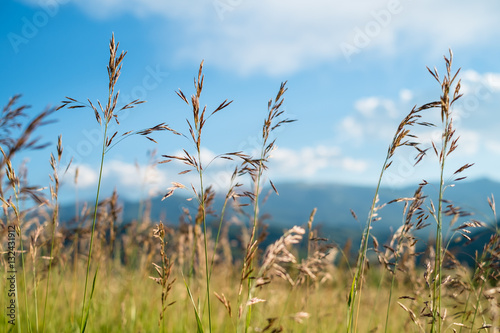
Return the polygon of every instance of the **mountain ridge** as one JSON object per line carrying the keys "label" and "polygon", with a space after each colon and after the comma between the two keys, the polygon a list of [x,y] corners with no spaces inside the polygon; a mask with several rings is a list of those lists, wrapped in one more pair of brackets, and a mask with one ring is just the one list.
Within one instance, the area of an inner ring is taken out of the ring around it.
{"label": "mountain ridge", "polygon": [[[312,210],[317,208],[314,226],[319,227],[330,237],[339,241],[344,240],[346,234],[354,238],[362,234],[375,191],[375,187],[367,186],[325,183],[317,184],[310,184],[303,182],[285,182],[275,184],[280,195],[271,194],[266,202],[261,205],[261,212],[271,216],[265,222],[276,228],[289,228],[295,225],[304,225],[307,221]],[[445,199],[450,200],[467,211],[473,213],[474,218],[487,220],[493,217],[487,202],[487,197],[491,195],[500,195],[500,183],[487,179],[458,182],[456,187],[446,189]],[[161,202],[161,197],[154,197],[142,202],[126,200],[119,200],[123,209],[121,216],[122,223],[128,223],[141,217],[139,210],[147,200],[151,203],[150,216],[152,221],[161,221],[173,226],[178,225],[181,216],[187,207],[192,215],[196,214],[196,200],[187,201],[185,196],[175,194]],[[386,205],[379,213],[381,220],[374,223],[373,228],[374,234],[386,237],[401,225],[403,208],[403,203]],[[401,188],[390,188],[382,187],[379,192],[379,205],[401,197],[412,197],[416,188],[408,186]],[[60,209],[61,221],[70,221],[75,215],[74,205],[63,205]],[[429,185],[424,188],[424,195],[429,195],[429,199],[436,203],[437,187]],[[220,212],[224,198],[217,195],[214,204],[214,212]],[[226,219],[235,212],[230,208],[226,214]],[[266,195],[270,188],[264,188],[262,198]],[[210,216],[207,221],[216,221],[216,217]],[[428,200],[426,206],[430,205]]]}

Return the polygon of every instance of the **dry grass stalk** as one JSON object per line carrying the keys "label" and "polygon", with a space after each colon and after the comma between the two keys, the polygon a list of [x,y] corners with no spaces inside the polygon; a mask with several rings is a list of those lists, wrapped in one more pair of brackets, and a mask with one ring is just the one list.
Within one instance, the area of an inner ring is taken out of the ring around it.
{"label": "dry grass stalk", "polygon": [[215,292],[214,293],[214,294],[218,299],[224,306],[228,312],[229,317],[232,317],[232,311],[230,303],[226,298],[224,294],[223,293],[220,295]]}
{"label": "dry grass stalk", "polygon": [[[201,258],[203,253],[205,270],[206,286],[206,295],[208,307],[209,331],[212,332],[211,297],[210,287],[211,265],[212,259],[209,263],[209,253],[208,240],[209,234],[207,230],[206,220],[207,214],[210,214],[209,208],[214,195],[209,187],[205,188],[204,181],[204,174],[205,170],[214,160],[219,159],[233,160],[235,158],[249,159],[248,157],[240,152],[232,152],[218,155],[206,164],[201,158],[202,140],[202,135],[207,120],[215,114],[228,107],[233,102],[226,99],[208,115],[206,105],[201,110],[200,103],[200,99],[203,89],[204,80],[203,69],[203,60],[199,67],[198,76],[194,81],[195,91],[189,101],[180,89],[176,93],[191,109],[192,120],[187,119],[189,135],[185,135],[169,128],[166,128],[174,134],[181,135],[191,140],[195,148],[195,154],[190,154],[187,150],[183,149],[184,154],[180,156],[168,155],[161,155],[166,159],[159,163],[166,163],[176,159],[189,167],[179,174],[185,174],[195,169],[199,177],[199,187],[198,191],[192,183],[191,186],[194,194],[198,201],[199,207],[195,227],[195,239],[203,239],[203,247],[197,246],[193,254],[198,250],[198,257]],[[163,199],[169,197],[177,188],[186,188],[182,184],[174,185],[165,195]],[[201,226],[203,231],[203,235],[197,233],[196,226]],[[217,233],[217,235],[220,231],[220,225]],[[194,265],[194,256],[192,262]],[[195,309],[196,313],[200,312]]]}
{"label": "dry grass stalk", "polygon": [[[150,140],[154,141],[149,135],[154,132],[158,131],[171,130],[168,126],[162,123],[147,129],[136,131],[129,131],[122,134],[118,142],[112,142],[117,137],[118,131],[108,137],[108,129],[110,124],[113,119],[119,124],[118,116],[119,112],[127,109],[131,109],[145,102],[137,99],[117,109],[117,103],[119,95],[119,91],[115,92],[117,81],[121,74],[122,62],[127,52],[122,52],[118,54],[119,43],[115,43],[115,38],[113,34],[109,44],[109,62],[107,67],[108,77],[108,99],[104,108],[99,100],[97,100],[98,109],[88,98],[86,102],[82,102],[70,97],[66,97],[59,109],[66,107],[70,109],[90,108],[94,113],[97,123],[100,125],[103,132],[103,139],[100,168],[94,208],[94,213],[90,237],[89,249],[87,259],[87,269],[84,290],[80,328],[82,333],[85,331],[90,310],[90,303],[86,308],[88,279],[89,278],[93,244],[94,244],[94,236],[97,219],[97,214],[103,166],[105,158],[105,154],[119,142],[125,138],[132,135],[140,135],[144,136]],[[91,300],[95,289],[93,285],[90,291],[89,304]],[[97,273],[93,275],[96,277]]]}
{"label": "dry grass stalk", "polygon": [[[490,311],[490,319],[493,323],[498,321],[498,309],[500,305],[490,301],[498,298],[493,296],[496,288],[486,289],[495,285],[500,278],[500,233],[498,227],[498,222],[496,213],[495,200],[493,195],[487,199],[492,212],[494,225],[492,229],[492,233],[488,242],[483,247],[481,254],[476,253],[476,263],[471,282],[469,286],[470,291],[465,303],[465,307],[462,318],[462,323],[471,317],[470,322],[470,326],[474,328],[477,318],[480,314],[481,303],[483,295],[491,304],[485,308]],[[468,308],[474,296],[477,300]],[[485,318],[483,314],[483,323]],[[486,225],[482,224],[483,228]]]}
{"label": "dry grass stalk", "polygon": [[172,264],[169,259],[166,253],[166,243],[164,239],[165,235],[165,228],[163,223],[159,223],[156,227],[154,231],[153,235],[159,242],[160,248],[161,266],[154,263],[152,263],[159,277],[149,277],[161,286],[162,290],[161,295],[161,310],[159,316],[158,327],[161,327],[164,317],[165,312],[167,309],[167,307],[173,305],[176,301],[167,303],[167,298],[170,292],[175,281],[175,278],[171,279]]}
{"label": "dry grass stalk", "polygon": [[[285,112],[282,108],[284,101],[283,95],[287,90],[285,81],[281,86],[275,98],[268,101],[268,113],[262,128],[262,144],[259,158],[251,158],[247,156],[242,157],[244,161],[241,170],[238,172],[242,175],[246,174],[250,175],[252,182],[253,190],[243,192],[244,196],[248,197],[253,205],[253,215],[251,218],[251,228],[250,237],[246,247],[246,252],[241,274],[241,283],[248,278],[253,270],[253,262],[256,256],[258,248],[259,240],[257,236],[259,232],[258,230],[263,218],[260,215],[259,197],[261,196],[263,172],[268,168],[267,165],[272,152],[275,148],[275,143],[276,139],[270,140],[272,132],[283,125],[289,123],[296,121],[288,118],[281,119]],[[253,287],[251,285],[251,281],[249,278],[247,286],[247,299],[251,298],[250,291]],[[250,321],[251,313],[249,310],[247,319],[245,317],[245,331],[247,331]],[[269,180],[272,189],[278,194],[278,192],[274,184]],[[242,284],[240,284],[239,294],[241,297]],[[241,305],[241,299],[237,302]],[[240,324],[237,329],[241,329]]]}
{"label": "dry grass stalk", "polygon": [[[89,247],[88,264],[92,253],[100,266],[148,275],[146,265],[153,263],[157,276],[152,278],[161,288],[161,305],[158,324],[166,330],[173,326],[167,320],[166,309],[174,303],[167,300],[174,295],[174,263],[183,272],[188,265],[196,274],[192,290],[197,292],[203,284],[201,271],[205,271],[208,298],[213,273],[214,284],[225,283],[236,273],[233,260],[242,260],[239,292],[214,294],[224,307],[233,325],[231,301],[237,300],[238,331],[250,330],[252,306],[269,309],[276,295],[264,293],[276,277],[288,282],[273,284],[273,292],[297,293],[297,297],[303,296],[301,286],[306,285],[305,298],[309,297],[309,281],[329,292],[341,277],[340,263],[336,268],[333,261],[339,250],[326,244],[313,228],[314,210],[307,224],[307,257],[300,262],[292,248],[303,239],[306,230],[295,226],[261,253],[259,247],[266,232],[259,206],[267,200],[261,198],[264,175],[271,152],[275,147],[272,135],[274,129],[292,120],[281,120],[285,82],[281,86],[277,96],[268,103],[268,114],[262,129],[262,148],[260,157],[253,158],[239,152],[220,155],[215,158],[244,160],[242,165],[234,169],[232,182],[226,194],[216,237],[206,225],[208,216],[216,215],[212,205],[216,197],[210,186],[203,186],[203,175],[210,163],[201,162],[202,133],[209,117],[232,103],[224,101],[210,115],[199,105],[203,87],[202,62],[195,83],[195,93],[189,100],[179,89],[178,96],[192,108],[192,120],[188,120],[188,139],[194,143],[195,153],[184,151],[182,156],[163,156],[183,162],[189,168],[182,173],[194,170],[200,174],[200,187],[190,185],[199,204],[193,218],[188,210],[175,234],[161,223],[156,226],[153,239],[150,233],[150,217],[147,209],[139,209],[139,221],[120,226],[120,207],[116,190],[111,197],[96,203],[94,211],[86,207],[76,209],[75,228],[58,224],[59,165],[63,151],[60,138],[57,149],[57,156],[51,155],[52,170],[50,192],[52,212],[39,212],[37,219],[28,219],[27,211],[21,209],[23,199],[32,198],[40,206],[47,203],[36,187],[27,186],[25,171],[12,165],[12,157],[22,150],[41,147],[37,141],[30,138],[35,129],[44,123],[53,110],[48,110],[23,127],[21,119],[27,106],[16,107],[19,97],[15,95],[4,109],[0,121],[1,169],[0,197],[4,213],[0,234],[5,235],[5,226],[14,224],[21,240],[21,256],[29,252],[22,249],[23,244],[29,244],[30,261],[21,260],[24,272],[32,269],[33,279],[29,281],[24,275],[24,284],[34,282],[24,293],[27,319],[23,322],[38,327],[38,284],[47,269],[47,298],[51,271],[58,265],[64,285],[65,259],[73,259],[74,282],[79,274],[79,248]],[[376,191],[361,244],[356,271],[349,300],[350,311],[361,304],[361,292],[368,262],[367,243],[370,239],[382,265],[403,288],[411,287],[413,292],[399,298],[398,304],[408,315],[406,329],[426,330],[429,323],[437,332],[440,328],[495,331],[499,318],[498,312],[500,245],[494,197],[487,199],[495,217],[495,232],[477,255],[473,273],[448,251],[443,238],[429,250],[421,277],[415,267],[417,252],[414,232],[428,225],[423,193],[424,181],[412,197],[392,200],[404,203],[402,224],[382,250],[370,231],[383,206],[378,203],[378,186]],[[423,159],[427,151],[420,148],[408,127],[417,124],[427,126],[431,124],[420,121],[420,111],[440,107],[443,124],[443,140],[441,144],[431,143],[443,170],[445,159],[459,146],[451,117],[451,106],[459,97],[460,84],[450,90],[457,74],[451,75],[451,55],[446,59],[447,75],[441,79],[436,70],[430,72],[441,85],[443,93],[440,100],[412,110],[399,126],[389,147],[379,180],[379,186],[384,171],[390,167],[397,149],[403,145],[417,149],[416,164]],[[132,108],[143,102],[136,100],[118,109],[116,104],[120,93],[114,91],[126,52],[118,53],[118,45],[112,36],[110,47],[108,101],[106,105],[67,98],[63,105],[71,109],[90,107],[97,121],[104,129],[113,118],[117,123],[120,111]],[[453,232],[470,242],[476,241],[473,229],[486,227],[484,223],[471,219],[463,209],[442,198],[440,193],[438,208],[431,202],[430,212],[440,225],[441,219],[449,219]],[[267,325],[257,330],[265,332],[279,332],[284,330],[280,323],[284,317],[300,324],[318,309],[294,308],[292,314],[285,316],[288,301],[281,317],[270,313],[254,321],[267,319]],[[226,203],[235,204],[235,211],[251,220],[249,228],[235,216],[231,223],[243,229],[239,236],[242,258],[232,252],[237,245],[230,242],[230,223],[224,220]],[[183,135],[162,124],[144,130],[104,136],[102,157],[123,138],[135,134],[142,135],[155,142],[150,136],[153,132],[167,130],[176,135]],[[120,321],[124,327],[136,323],[127,299],[119,299]],[[250,175],[252,189],[242,194],[237,193],[239,176]],[[238,199],[243,196],[248,197],[253,205],[253,214],[245,213]],[[473,165],[467,163],[452,174],[456,181],[465,178],[459,175]],[[184,185],[174,182],[164,197],[168,198],[178,189],[186,189]],[[350,313],[350,330],[358,329]],[[117,289],[117,283],[110,283],[110,294]],[[82,314],[82,332],[86,327],[86,317]],[[271,191],[278,193],[276,186],[270,181]],[[109,282],[123,282],[109,275]],[[28,304],[28,297],[34,299],[34,307]],[[40,269],[39,259],[48,264]],[[127,292],[125,297],[134,298],[133,292]],[[77,311],[71,310],[71,322]],[[199,297],[198,304],[208,304]],[[29,316],[34,311],[35,323]],[[442,180],[440,192],[446,188]],[[94,214],[94,221],[90,223],[90,214]],[[49,320],[47,330],[54,327]],[[351,244],[346,243],[345,253]],[[387,313],[389,317],[390,295]],[[102,321],[93,327],[101,327]],[[6,267],[4,256],[1,263]]]}
{"label": "dry grass stalk", "polygon": [[[435,102],[433,107],[440,108],[443,130],[441,146],[439,151],[433,141],[432,145],[435,153],[439,160],[440,170],[439,200],[437,210],[430,210],[437,223],[436,236],[436,245],[435,250],[436,256],[433,279],[432,298],[432,319],[431,332],[441,332],[443,321],[443,314],[441,310],[441,295],[443,256],[443,237],[442,233],[443,217],[443,197],[445,188],[444,181],[444,174],[446,159],[458,146],[458,138],[455,138],[455,131],[453,127],[452,110],[453,104],[461,97],[460,90],[461,85],[459,80],[453,88],[454,82],[460,70],[452,74],[451,70],[453,55],[450,49],[449,57],[444,57],[446,66],[446,74],[441,81],[436,68],[433,70],[428,69],[431,74],[441,86],[442,94],[440,100]],[[454,174],[459,174],[472,165],[468,164],[457,170]],[[460,180],[464,178],[458,178],[454,180]]]}
{"label": "dry grass stalk", "polygon": [[357,260],[356,269],[352,282],[347,304],[349,313],[347,322],[348,332],[356,331],[357,319],[360,311],[354,309],[359,306],[358,294],[362,291],[363,278],[367,264],[367,253],[372,223],[379,219],[376,212],[383,206],[377,206],[378,198],[378,194],[384,173],[392,164],[394,155],[398,148],[406,146],[415,148],[418,153],[416,157],[416,165],[420,162],[427,152],[419,148],[419,143],[416,141],[417,137],[410,133],[409,127],[416,125],[425,126],[433,126],[429,123],[420,121],[421,116],[420,112],[437,106],[439,103],[434,102],[422,106],[418,108],[414,107],[406,117],[400,122],[392,141],[388,149],[386,157],[381,170],[370,210],[363,233]]}
{"label": "dry grass stalk", "polygon": [[[3,230],[7,230],[7,226],[13,226],[20,240],[19,245],[20,250],[14,249],[15,253],[19,252],[21,256],[21,266],[23,270],[25,301],[27,312],[27,321],[29,329],[30,317],[28,309],[28,282],[25,269],[24,246],[24,240],[28,236],[23,234],[23,230],[30,230],[30,225],[25,219],[28,210],[34,210],[48,202],[37,187],[29,186],[27,182],[27,170],[22,163],[17,174],[12,164],[13,158],[22,151],[45,148],[46,144],[39,144],[39,138],[31,139],[32,136],[40,126],[50,123],[47,119],[56,109],[48,108],[26,123],[22,119],[27,116],[25,111],[30,107],[26,105],[16,106],[22,95],[14,95],[2,110],[0,121],[0,150],[2,154],[0,158],[0,197],[5,219],[5,224],[3,217],[1,224]],[[34,263],[33,267],[34,279],[33,277],[35,304],[35,323],[38,327],[38,308],[36,269]],[[34,238],[39,239],[41,229],[37,228],[30,244],[33,262],[35,262],[37,249]],[[35,204],[33,208],[23,211],[24,202],[30,198]],[[4,189],[4,178],[9,186]],[[19,328],[21,329],[21,318],[19,318]],[[16,279],[16,291],[18,288]],[[12,218],[10,210],[14,216]]]}
{"label": "dry grass stalk", "polygon": [[[50,163],[53,173],[50,177],[52,183],[50,186],[50,191],[52,203],[52,214],[50,226],[50,239],[49,262],[47,272],[47,276],[45,292],[44,313],[42,323],[42,332],[45,327],[47,308],[49,293],[49,289],[52,267],[54,260],[54,258],[58,256],[61,248],[61,244],[56,242],[56,234],[59,221],[59,208],[58,195],[60,186],[59,175],[58,171],[63,153],[62,137],[61,134],[58,138],[57,149],[57,160],[51,152],[50,157]],[[66,168],[66,172],[71,164],[71,160]]]}
{"label": "dry grass stalk", "polygon": [[[240,305],[239,319],[248,319],[248,314],[253,304],[264,301],[264,300],[254,297],[256,288],[269,284],[274,276],[278,277],[287,281],[294,286],[294,282],[284,266],[293,263],[297,263],[296,257],[291,253],[289,249],[292,245],[297,244],[302,240],[305,230],[295,225],[293,228],[285,232],[283,236],[267,248],[264,254],[262,263],[257,274],[251,278],[250,288],[247,300],[244,305]],[[239,296],[241,296],[242,287],[244,279],[248,279],[252,271],[248,271],[242,278],[240,283]],[[238,330],[243,330],[248,328],[249,322],[240,322]],[[254,255],[257,248],[257,241],[254,241],[254,245],[250,253]],[[251,258],[246,258],[247,262]]]}

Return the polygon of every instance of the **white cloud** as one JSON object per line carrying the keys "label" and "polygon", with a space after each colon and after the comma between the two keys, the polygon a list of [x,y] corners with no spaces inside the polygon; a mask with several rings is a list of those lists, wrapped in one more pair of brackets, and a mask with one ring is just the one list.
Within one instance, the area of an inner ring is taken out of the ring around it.
{"label": "white cloud", "polygon": [[362,160],[358,160],[348,157],[341,159],[341,165],[344,170],[351,171],[355,173],[361,173],[367,170],[368,168],[368,164],[366,161]]}
{"label": "white cloud", "polygon": [[424,130],[418,133],[418,142],[419,142],[425,146],[431,146],[432,142],[436,144],[440,144],[442,135],[442,130],[439,128],[432,128]]}
{"label": "white cloud", "polygon": [[359,124],[359,123],[354,116],[345,116],[340,123],[340,131],[342,134],[342,138],[345,139],[353,139],[357,142],[359,142],[363,137],[363,126]]}
{"label": "white cloud", "polygon": [[103,176],[106,181],[115,183],[119,186],[131,191],[138,191],[152,195],[157,195],[167,187],[168,181],[166,173],[158,169],[148,165],[144,165],[134,164],[117,160],[112,160],[104,164]]}
{"label": "white cloud", "polygon": [[413,96],[413,94],[411,90],[406,89],[402,89],[399,94],[399,97],[401,101],[406,103],[412,100]]}
{"label": "white cloud", "polygon": [[[118,160],[110,160],[105,163],[103,169],[102,182],[104,187],[117,187],[121,193],[128,193],[128,197],[137,197],[141,195],[157,195],[169,186],[168,178],[166,172],[148,165],[142,165],[130,163]],[[88,165],[84,164],[72,165],[65,176],[65,182],[73,187],[78,186],[82,191],[91,190],[97,187],[98,177],[97,169],[95,170]],[[76,170],[78,168],[78,181],[76,186],[74,182]]]}
{"label": "white cloud", "polygon": [[500,155],[500,140],[496,139],[498,140],[489,140],[487,141],[485,146],[489,152],[498,155]]}
{"label": "white cloud", "polygon": [[385,146],[389,144],[400,121],[404,116],[405,110],[409,111],[408,101],[412,96],[411,90],[404,90],[400,92],[399,100],[372,96],[361,98],[354,102],[354,108],[357,112],[344,117],[339,123],[337,127],[342,142],[347,142],[358,146],[366,142],[366,140],[382,140]]}
{"label": "white cloud", "polygon": [[355,109],[360,112],[363,116],[368,117],[372,117],[387,116],[391,118],[396,118],[400,115],[393,100],[376,97],[365,97],[367,98],[362,98],[356,101],[354,104]]}
{"label": "white cloud", "polygon": [[70,166],[69,170],[64,176],[65,181],[74,185],[75,183],[75,176],[78,168],[78,174],[76,178],[77,186],[84,189],[90,187],[97,186],[98,175],[96,171],[93,170],[90,166],[81,164],[83,165],[74,165]]}
{"label": "white cloud", "polygon": [[[171,186],[173,182],[184,184],[187,189],[183,194],[192,195],[191,184],[198,190],[200,181],[199,175],[193,168],[175,160],[169,163],[153,166],[127,162],[117,159],[106,161],[103,170],[103,187],[108,188],[117,187],[119,193],[126,197],[135,198],[165,194]],[[228,190],[235,163],[224,159],[214,159],[217,155],[209,149],[203,148],[201,156],[204,166],[204,187],[211,185],[215,191],[224,193]],[[80,165],[79,168],[83,168],[95,176],[92,182],[88,182],[88,186],[97,186],[97,174],[89,167],[85,165]],[[183,152],[178,151],[175,155],[183,156]],[[184,174],[178,174],[186,170],[192,171]],[[208,165],[211,160],[213,162]]]}
{"label": "white cloud", "polygon": [[[480,7],[474,2],[463,0],[448,2],[397,0],[368,0],[346,1],[317,0],[313,2],[294,0],[208,0],[204,1],[186,0],[181,1],[167,0],[73,0],[74,4],[83,9],[88,15],[102,19],[130,13],[141,19],[152,16],[163,17],[177,25],[175,32],[167,30],[165,34],[179,34],[177,49],[168,48],[169,55],[174,51],[177,61],[198,61],[203,58],[224,68],[246,74],[261,72],[273,75],[282,75],[306,69],[316,64],[345,59],[341,45],[349,44],[360,52],[373,49],[382,57],[403,51],[411,52],[425,46],[428,54],[441,55],[444,48],[488,44],[498,33],[498,15],[500,4],[494,0],[482,1]],[[40,0],[23,0],[36,5]]]}
{"label": "white cloud", "polygon": [[329,146],[320,145],[305,147],[299,150],[295,150],[287,148],[277,148],[273,154],[273,158],[271,159],[270,174],[274,179],[305,179],[314,180],[321,179],[325,177],[332,178],[330,175],[335,175],[336,171],[346,171],[352,175],[358,174],[364,172],[368,167],[367,161],[344,156],[340,148],[335,146]]}
{"label": "white cloud", "polygon": [[[462,84],[466,86],[467,94],[456,104],[452,114],[454,127],[456,131],[455,138],[460,137],[457,150],[451,156],[457,168],[466,163],[476,163],[476,168],[470,171],[470,175],[491,175],[491,165],[498,160],[500,152],[500,144],[498,140],[498,128],[500,121],[497,102],[500,90],[496,83],[500,81],[500,75],[493,73],[480,74],[472,69],[461,73]],[[400,121],[411,108],[410,100],[417,99],[410,90],[402,90],[397,98],[373,97],[362,98],[355,102],[351,113],[339,121],[337,128],[339,135],[338,140],[345,151],[351,151],[368,159],[373,159],[385,153],[384,147],[388,146]],[[431,149],[423,162],[419,164],[419,170],[413,169],[414,158],[417,153],[413,150],[398,150],[391,168],[389,182],[393,185],[399,185],[418,178],[431,177],[436,157]],[[432,140],[439,149],[441,143],[442,129],[439,109],[425,111],[421,113],[422,121],[434,123],[437,127],[427,127],[415,126],[411,129],[412,133],[418,136],[417,142],[422,143],[422,148],[430,148]],[[390,117],[391,110],[400,110],[401,114],[394,118]],[[430,101],[437,97],[417,96],[419,100]],[[347,168],[356,169],[356,164]],[[361,171],[364,165],[358,164]],[[343,161],[348,166],[350,161]]]}
{"label": "white cloud", "polygon": [[459,153],[467,155],[472,156],[478,153],[480,148],[481,140],[482,137],[480,132],[473,130],[466,129],[457,130],[457,133],[460,137],[458,144],[459,144]]}
{"label": "white cloud", "polygon": [[359,100],[355,102],[355,109],[365,116],[370,117],[374,115],[375,110],[379,104],[379,100],[377,98],[373,97],[367,97],[369,98],[364,98]]}
{"label": "white cloud", "polygon": [[461,90],[463,94],[468,94],[473,95],[479,98],[485,99],[493,93],[500,92],[500,73],[487,73],[481,74],[474,70],[470,69],[461,73],[462,82],[461,83]]}

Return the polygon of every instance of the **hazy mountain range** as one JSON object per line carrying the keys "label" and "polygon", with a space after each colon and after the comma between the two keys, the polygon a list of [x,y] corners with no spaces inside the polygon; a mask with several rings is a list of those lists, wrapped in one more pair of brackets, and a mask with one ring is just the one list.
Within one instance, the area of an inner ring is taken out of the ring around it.
{"label": "hazy mountain range", "polygon": [[[305,225],[313,208],[317,208],[317,213],[313,225],[320,228],[322,235],[342,245],[349,238],[354,241],[358,240],[364,227],[375,190],[375,187],[369,187],[333,184],[310,184],[296,182],[276,184],[279,194],[272,193],[267,200],[261,207],[261,213],[270,215],[266,222],[270,225],[270,229],[279,232],[283,229],[295,225]],[[450,200],[456,205],[473,214],[472,218],[494,225],[494,218],[486,198],[493,195],[500,199],[500,183],[485,179],[457,182],[456,186],[447,188],[445,192],[445,199]],[[174,195],[161,202],[161,197],[150,198],[152,221],[162,221],[172,225],[177,225],[184,208],[188,208],[194,216],[196,209],[196,200],[187,201],[185,197]],[[385,206],[379,213],[381,220],[373,223],[373,233],[384,243],[391,233],[401,225],[403,207],[403,203],[396,203]],[[395,189],[383,188],[379,191],[380,198],[379,205],[400,197],[412,197],[416,187],[408,187]],[[145,203],[120,200],[123,208],[122,215],[123,224],[138,219],[140,207],[144,207]],[[61,221],[70,221],[75,215],[75,205],[67,205],[60,208]],[[424,194],[437,205],[438,190],[437,185],[429,184],[424,189]],[[423,239],[427,239],[430,233],[435,231],[435,222],[430,217],[429,221],[431,225],[418,235]],[[214,208],[215,212],[220,213],[223,199],[218,197],[215,201]],[[225,214],[227,218],[234,215],[234,211],[230,210]],[[358,221],[353,217],[351,210],[357,215]],[[214,221],[218,218],[210,216],[209,221]],[[268,194],[265,188],[263,196]],[[430,200],[425,204],[430,207]]]}

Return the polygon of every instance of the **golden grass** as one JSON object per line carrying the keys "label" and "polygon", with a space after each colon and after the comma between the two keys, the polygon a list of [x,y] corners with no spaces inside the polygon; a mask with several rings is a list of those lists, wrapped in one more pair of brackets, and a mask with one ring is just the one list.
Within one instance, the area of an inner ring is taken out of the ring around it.
{"label": "golden grass", "polygon": [[[59,165],[64,151],[61,136],[58,141],[56,156],[49,156],[53,171],[49,198],[44,198],[35,187],[27,184],[24,170],[16,170],[11,162],[16,153],[41,146],[30,137],[54,110],[45,110],[28,123],[21,121],[27,106],[16,106],[20,96],[14,96],[3,110],[0,126],[1,159],[0,164],[0,195],[3,211],[0,232],[3,238],[16,234],[16,325],[11,325],[5,316],[0,319],[0,330],[23,332],[83,331],[96,332],[355,332],[498,331],[499,317],[500,234],[498,230],[494,197],[488,198],[495,226],[489,241],[477,255],[475,268],[466,268],[448,250],[449,242],[441,233],[443,223],[449,223],[454,232],[473,242],[470,229],[486,227],[485,223],[471,219],[457,223],[467,213],[444,199],[445,159],[459,147],[452,124],[452,105],[460,96],[460,83],[454,84],[457,74],[451,72],[452,52],[446,59],[446,76],[441,79],[436,70],[430,72],[440,84],[442,93],[439,101],[413,108],[397,129],[382,166],[379,181],[356,258],[351,258],[347,245],[343,250],[323,239],[314,226],[315,208],[303,226],[292,226],[266,248],[262,244],[267,236],[261,205],[267,163],[276,142],[270,136],[274,129],[294,120],[282,119],[285,83],[281,85],[275,98],[270,100],[262,131],[262,145],[259,157],[253,157],[244,152],[232,152],[217,156],[233,164],[234,172],[221,212],[213,212],[215,193],[209,183],[204,185],[204,173],[209,166],[201,163],[202,135],[209,117],[231,105],[226,99],[208,115],[199,100],[203,89],[202,61],[195,82],[195,92],[189,100],[179,89],[178,96],[191,107],[193,119],[187,122],[189,134],[184,136],[193,142],[194,152],[183,150],[182,156],[162,155],[168,160],[178,160],[199,174],[199,187],[175,182],[163,198],[167,203],[174,190],[191,188],[199,209],[194,217],[186,210],[179,227],[170,228],[160,221],[152,221],[145,208],[136,221],[127,224],[117,224],[120,207],[116,191],[110,198],[99,199],[99,185],[93,210],[83,206],[74,225],[59,224],[58,211],[59,170],[68,167]],[[379,204],[377,193],[385,171],[391,166],[393,157],[402,145],[416,148],[416,164],[421,161],[429,150],[438,156],[440,179],[438,208],[425,195],[427,181],[422,181],[411,198],[397,198],[387,203]],[[143,101],[134,101],[117,110],[115,89],[125,54],[118,55],[118,46],[113,37],[110,42],[109,81],[109,98],[105,107],[67,97],[60,108],[90,108],[104,132],[101,168],[107,151],[129,135],[140,134],[155,142],[150,134],[165,130],[183,136],[163,123],[143,130],[107,135],[107,124],[114,119],[118,122],[119,111],[140,105]],[[384,206],[402,202],[402,225],[385,244],[380,244],[371,231]],[[430,112],[435,108],[440,109],[443,122],[442,143],[422,148],[410,130],[412,126],[432,126],[422,119],[422,111]],[[421,242],[413,232],[436,223],[435,244],[427,244],[425,253],[417,253],[417,242]],[[1,265],[7,277],[12,252],[2,244]],[[212,213],[220,213],[213,229],[206,226]],[[0,284],[5,296],[9,288],[7,279],[1,279]],[[11,298],[0,297],[0,306],[5,310]],[[226,216],[226,205],[233,205],[235,216]],[[466,164],[454,173],[461,180],[458,175],[473,164]],[[231,238],[230,226],[238,229],[238,237]],[[36,204],[33,208],[22,209],[27,200]],[[270,181],[271,188],[277,193],[279,189]],[[244,182],[251,189],[242,191]]]}

